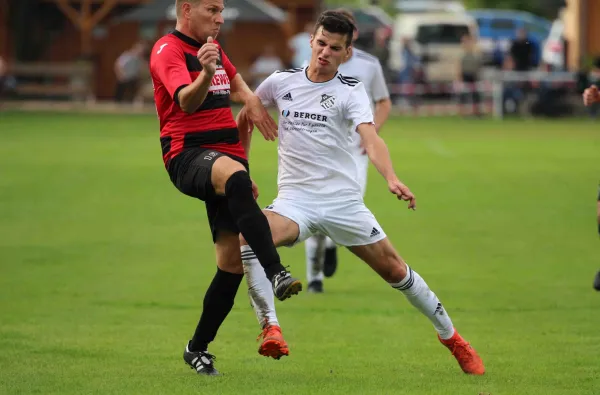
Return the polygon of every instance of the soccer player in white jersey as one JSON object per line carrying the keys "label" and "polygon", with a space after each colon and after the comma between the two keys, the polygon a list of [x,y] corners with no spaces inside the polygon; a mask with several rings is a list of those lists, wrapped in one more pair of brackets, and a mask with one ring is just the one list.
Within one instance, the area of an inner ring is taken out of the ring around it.
{"label": "soccer player in white jersey", "polygon": [[[375,127],[378,133],[388,118],[392,104],[381,64],[377,58],[359,49],[353,47],[349,58],[339,66],[338,71],[345,76],[356,78],[362,82],[369,98],[374,117]],[[321,234],[316,234],[305,241],[308,292],[323,293],[323,278],[333,276],[337,267],[337,247],[331,238]],[[369,159],[361,145],[360,135],[355,134],[352,152],[355,157],[358,168],[358,180],[364,198],[366,190]],[[344,15],[356,25],[355,17],[348,9],[335,9]],[[358,38],[358,29],[354,29],[352,43]]]}
{"label": "soccer player in white jersey", "polygon": [[[322,233],[332,238],[335,243],[346,247],[366,263],[392,287],[405,295],[409,302],[431,321],[442,344],[450,350],[465,373],[481,375],[485,370],[483,362],[474,349],[459,335],[443,305],[421,277],[401,259],[374,216],[364,204],[358,177],[359,168],[352,152],[355,134],[359,134],[368,157],[387,182],[389,191],[401,200],[408,201],[408,207],[415,209],[415,195],[396,177],[386,144],[377,134],[368,96],[361,81],[338,73],[338,66],[350,56],[354,24],[340,12],[326,11],[320,16],[311,40],[312,55],[309,67],[277,72],[268,77],[255,92],[265,105],[277,105],[279,112],[278,159],[278,196],[265,210],[275,246],[291,246],[304,240],[316,233]],[[263,329],[264,337],[268,337],[268,328],[279,324],[276,315],[272,287],[254,253],[241,236],[241,251],[250,297]],[[237,118],[239,128],[249,130],[253,128],[242,108]],[[260,353],[273,356],[263,349]],[[281,347],[274,341],[274,348]]]}

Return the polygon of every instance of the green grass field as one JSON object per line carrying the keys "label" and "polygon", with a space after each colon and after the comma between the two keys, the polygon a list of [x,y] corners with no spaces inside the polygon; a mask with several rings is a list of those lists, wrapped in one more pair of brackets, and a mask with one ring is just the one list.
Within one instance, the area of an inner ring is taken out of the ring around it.
{"label": "green grass field", "polygon": [[[485,377],[464,376],[449,352],[438,343],[430,323],[356,258],[341,250],[339,273],[325,284],[325,295],[302,294],[277,306],[292,355],[277,362],[257,355],[259,328],[242,284],[235,307],[210,349],[223,376],[215,378],[199,377],[182,362],[182,349],[195,328],[205,290],[216,269],[203,204],[179,193],[171,184],[162,165],[156,119],[152,116],[27,113],[0,113],[0,394],[408,394],[579,395],[600,393],[600,294],[592,289],[593,276],[600,267],[595,202],[599,180],[600,126],[587,121],[495,121],[451,119],[393,119],[384,130],[399,175],[418,197],[418,211],[411,212],[388,193],[385,183],[372,167],[366,201],[403,257],[422,275],[441,298],[459,330],[480,353],[488,369]],[[276,147],[256,135],[251,160],[253,175],[261,190],[260,205],[270,204],[276,192]],[[280,250],[285,264],[304,279],[304,247]]]}

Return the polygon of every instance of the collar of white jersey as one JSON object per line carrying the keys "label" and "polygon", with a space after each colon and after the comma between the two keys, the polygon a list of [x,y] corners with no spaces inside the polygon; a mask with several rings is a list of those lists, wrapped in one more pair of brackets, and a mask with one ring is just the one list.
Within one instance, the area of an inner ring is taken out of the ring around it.
{"label": "collar of white jersey", "polygon": [[333,77],[329,80],[320,82],[315,82],[311,80],[310,79],[308,76],[308,72],[309,66],[307,65],[304,69],[304,75],[306,80],[313,84],[326,84],[331,82],[335,80],[335,78],[339,75],[339,71],[336,70],[336,72]]}

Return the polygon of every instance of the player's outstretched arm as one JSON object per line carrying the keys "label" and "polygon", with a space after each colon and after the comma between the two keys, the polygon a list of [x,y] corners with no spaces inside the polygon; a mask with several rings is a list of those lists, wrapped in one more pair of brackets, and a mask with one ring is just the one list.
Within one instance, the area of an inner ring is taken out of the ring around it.
{"label": "player's outstretched arm", "polygon": [[[250,152],[252,132],[254,127],[251,121],[248,119],[246,109],[244,106],[238,113],[236,117],[236,122],[238,130],[238,134],[240,142],[245,152],[248,159],[250,158]],[[257,199],[259,195],[259,191],[257,186],[252,179],[252,189],[254,198]]]}
{"label": "player's outstretched arm", "polygon": [[244,104],[255,94],[252,91],[248,86],[242,76],[238,72],[235,76],[231,82],[231,93],[230,97],[232,101],[237,103]]}
{"label": "player's outstretched arm", "polygon": [[357,130],[361,137],[362,144],[370,160],[379,172],[387,181],[390,192],[396,195],[400,200],[404,200],[409,202],[408,208],[412,209],[416,209],[416,201],[415,197],[408,187],[399,180],[395,173],[388,148],[382,138],[378,136],[375,126],[371,123],[363,123],[358,125]]}
{"label": "player's outstretched arm", "polygon": [[374,77],[371,84],[371,89],[373,97],[375,101],[374,116],[374,121],[377,132],[379,133],[383,125],[387,120],[391,111],[392,103],[386,81],[383,72],[382,66],[377,62],[374,67]]}
{"label": "player's outstretched arm", "polygon": [[383,125],[387,120],[391,111],[392,105],[390,98],[385,98],[376,102],[374,112],[374,118],[376,130],[379,133]]}
{"label": "player's outstretched arm", "polygon": [[249,158],[252,133],[254,126],[250,120],[248,119],[246,107],[243,107],[238,113],[236,117],[236,122],[238,130],[239,136],[240,141],[247,156]]}
{"label": "player's outstretched arm", "polygon": [[247,85],[240,74],[237,74],[231,82],[231,100],[240,103],[244,104],[248,119],[257,127],[266,140],[274,141],[278,136],[276,123],[265,108],[261,100]]}

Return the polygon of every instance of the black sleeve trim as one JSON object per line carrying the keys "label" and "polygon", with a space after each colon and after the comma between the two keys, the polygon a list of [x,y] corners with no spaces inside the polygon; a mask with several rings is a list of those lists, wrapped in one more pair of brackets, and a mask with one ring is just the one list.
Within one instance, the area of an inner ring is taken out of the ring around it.
{"label": "black sleeve trim", "polygon": [[173,94],[173,99],[175,103],[179,106],[180,105],[179,100],[179,99],[178,95],[180,91],[184,88],[188,86],[188,84],[186,84],[179,86],[175,91],[174,96]]}

